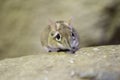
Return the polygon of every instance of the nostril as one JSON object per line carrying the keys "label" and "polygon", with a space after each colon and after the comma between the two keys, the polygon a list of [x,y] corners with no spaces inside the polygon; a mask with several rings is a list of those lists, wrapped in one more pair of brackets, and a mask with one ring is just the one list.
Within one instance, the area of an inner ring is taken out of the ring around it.
{"label": "nostril", "polygon": [[48,52],[52,52],[50,49]]}
{"label": "nostril", "polygon": [[72,49],[75,49],[75,47],[72,47]]}

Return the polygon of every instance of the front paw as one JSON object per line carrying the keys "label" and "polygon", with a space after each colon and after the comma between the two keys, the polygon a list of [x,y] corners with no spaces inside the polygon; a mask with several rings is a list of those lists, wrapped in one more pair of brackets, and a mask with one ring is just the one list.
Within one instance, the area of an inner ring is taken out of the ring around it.
{"label": "front paw", "polygon": [[45,50],[48,52],[58,52],[60,50],[57,48],[45,47]]}

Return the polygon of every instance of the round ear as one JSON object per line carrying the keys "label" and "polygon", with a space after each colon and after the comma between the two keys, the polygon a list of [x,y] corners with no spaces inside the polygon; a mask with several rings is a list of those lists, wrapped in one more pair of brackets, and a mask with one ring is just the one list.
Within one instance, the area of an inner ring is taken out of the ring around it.
{"label": "round ear", "polygon": [[67,21],[70,28],[74,27],[72,25],[73,17],[69,17],[71,18]]}
{"label": "round ear", "polygon": [[51,30],[55,30],[56,31],[57,30],[55,22],[51,19],[49,19],[49,24],[50,22],[49,27]]}
{"label": "round ear", "polygon": [[55,24],[53,23],[55,22],[51,19],[49,19],[50,26],[51,25]]}

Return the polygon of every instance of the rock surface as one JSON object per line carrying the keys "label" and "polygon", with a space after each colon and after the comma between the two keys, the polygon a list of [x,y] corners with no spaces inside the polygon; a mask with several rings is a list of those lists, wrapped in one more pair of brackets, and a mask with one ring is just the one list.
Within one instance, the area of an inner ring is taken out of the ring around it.
{"label": "rock surface", "polygon": [[61,52],[59,53],[46,53],[38,55],[32,55],[16,58],[11,58],[5,59],[0,61],[0,80],[120,80],[120,45],[117,45],[113,46],[108,46],[94,47],[82,48],[75,54],[69,54]]}

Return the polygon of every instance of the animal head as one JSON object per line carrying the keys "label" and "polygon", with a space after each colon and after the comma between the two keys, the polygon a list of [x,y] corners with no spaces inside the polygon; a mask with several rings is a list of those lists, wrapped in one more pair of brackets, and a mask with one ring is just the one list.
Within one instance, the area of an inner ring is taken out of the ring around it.
{"label": "animal head", "polygon": [[68,51],[69,51],[73,53],[77,51],[79,48],[79,43],[80,45],[79,41],[79,37],[78,34],[74,28],[72,27],[71,22],[71,21],[66,22],[68,21],[55,21],[57,22],[52,22],[49,26],[48,24],[49,29],[48,42],[48,46],[52,49],[53,48],[54,49],[58,49],[60,51],[65,51],[63,50]]}

